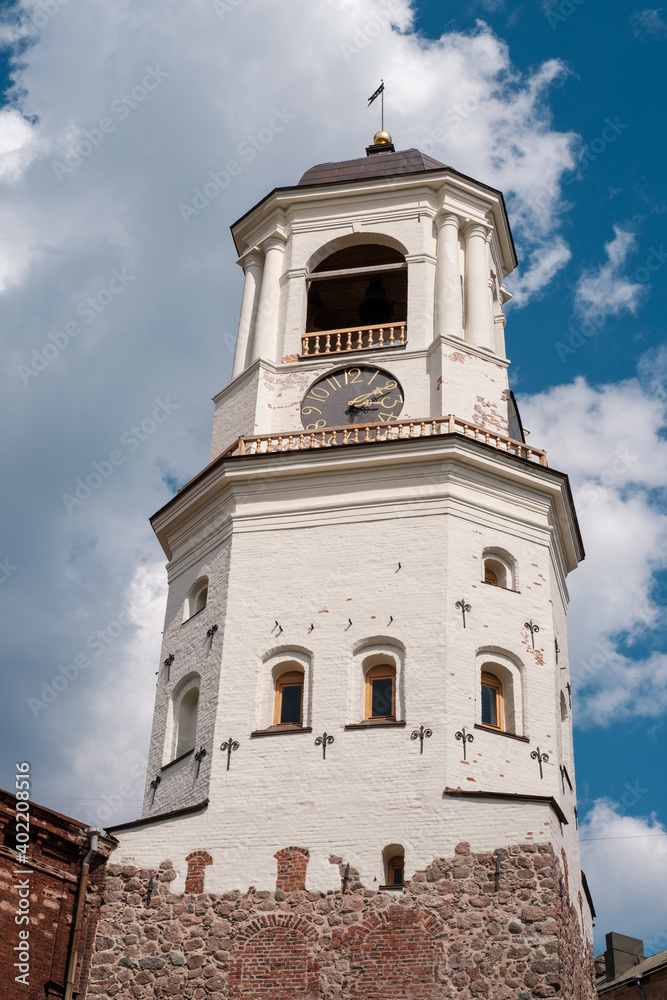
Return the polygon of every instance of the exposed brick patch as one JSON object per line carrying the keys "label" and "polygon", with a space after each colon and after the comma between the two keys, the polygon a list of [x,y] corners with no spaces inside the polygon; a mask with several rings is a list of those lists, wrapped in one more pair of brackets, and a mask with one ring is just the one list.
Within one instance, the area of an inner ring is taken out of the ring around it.
{"label": "exposed brick patch", "polygon": [[186,857],[188,867],[185,885],[185,893],[203,893],[204,889],[205,872],[205,868],[213,863],[212,857],[205,850],[196,850]]}
{"label": "exposed brick patch", "polygon": [[297,915],[280,913],[260,916],[254,920],[237,935],[236,947],[241,953],[229,970],[228,985],[230,998],[245,998],[255,1000],[299,1000],[303,998],[319,996],[319,969],[310,955],[318,938],[317,932],[312,925]]}
{"label": "exposed brick patch", "polygon": [[408,910],[403,906],[395,905],[382,912],[371,914],[360,928],[354,928],[349,934],[350,974],[349,997],[388,1000],[401,1000],[406,997],[418,996],[424,1000],[441,995],[436,991],[438,964],[444,957],[439,937],[445,931],[442,922],[436,915],[427,912]]}
{"label": "exposed brick patch", "polygon": [[[582,937],[577,901],[571,905],[568,891],[559,892],[564,872],[550,845],[519,844],[488,854],[475,854],[462,842],[451,858],[440,858],[413,877],[400,895],[360,888],[326,892],[284,889],[195,895],[171,893],[174,871],[168,861],[154,871],[139,871],[133,866],[108,865],[88,989],[80,1000],[111,996],[126,1000],[280,1000],[400,1000],[532,1000],[556,996],[568,1000],[594,1000],[591,950]],[[303,878],[309,855],[304,847],[279,850],[276,859],[300,866]],[[495,891],[495,857],[500,861],[499,891]],[[146,889],[153,877],[151,905],[146,906]],[[330,862],[345,867],[338,855]]]}
{"label": "exposed brick patch", "polygon": [[277,872],[276,889],[288,892],[296,890],[305,890],[306,873],[310,855],[308,849],[293,846],[280,849],[274,856],[277,860],[278,871]]}

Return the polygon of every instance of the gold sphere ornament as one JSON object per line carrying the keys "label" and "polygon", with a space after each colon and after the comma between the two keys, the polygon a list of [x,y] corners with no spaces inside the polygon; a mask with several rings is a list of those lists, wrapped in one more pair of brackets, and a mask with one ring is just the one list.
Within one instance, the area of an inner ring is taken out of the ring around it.
{"label": "gold sphere ornament", "polygon": [[374,135],[373,142],[374,145],[383,145],[392,143],[392,137],[388,132],[384,131],[379,131]]}

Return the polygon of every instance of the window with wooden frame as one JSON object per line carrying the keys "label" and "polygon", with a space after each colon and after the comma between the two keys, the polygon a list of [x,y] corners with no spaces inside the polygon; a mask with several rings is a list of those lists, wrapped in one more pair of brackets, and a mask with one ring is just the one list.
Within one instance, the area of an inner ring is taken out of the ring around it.
{"label": "window with wooden frame", "polygon": [[494,675],[488,672],[483,672],[481,676],[481,720],[483,725],[499,730],[504,730],[503,695],[503,687],[501,681]]}
{"label": "window with wooden frame", "polygon": [[365,719],[395,719],[396,683],[396,668],[394,664],[386,663],[371,667],[366,673],[365,690]]}
{"label": "window with wooden frame", "polygon": [[496,549],[485,549],[483,553],[483,581],[487,584],[509,590],[514,590],[515,586],[516,565],[513,557],[507,551]]}
{"label": "window with wooden frame", "polygon": [[273,725],[294,725],[301,726],[303,719],[303,702],[304,674],[300,671],[291,670],[284,673],[278,677],[276,681]]}
{"label": "window with wooden frame", "polygon": [[400,886],[404,885],[404,855],[395,855],[388,860],[387,865],[387,885],[392,886]]}

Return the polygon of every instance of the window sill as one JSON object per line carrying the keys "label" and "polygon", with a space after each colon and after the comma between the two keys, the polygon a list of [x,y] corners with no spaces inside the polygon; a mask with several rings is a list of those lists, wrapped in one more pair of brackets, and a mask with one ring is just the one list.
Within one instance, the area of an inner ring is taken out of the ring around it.
{"label": "window sill", "polygon": [[183,753],[179,756],[161,767],[160,771],[164,771],[193,754],[195,749],[194,746],[192,748]]}
{"label": "window sill", "polygon": [[530,742],[530,738],[501,730],[482,724],[475,724],[474,728],[523,742],[528,743]]}
{"label": "window sill", "polygon": [[512,588],[504,587],[497,584],[494,584],[489,581],[482,580],[481,583],[488,586],[493,587],[498,590],[511,593],[520,594],[521,592]]}
{"label": "window sill", "polygon": [[258,737],[282,735],[301,733],[312,733],[312,727],[307,727],[285,724],[287,725],[275,725],[263,730],[254,731],[250,733],[251,738]]}
{"label": "window sill", "polygon": [[404,890],[404,885],[379,885],[379,891],[383,892],[394,893],[402,893]]}
{"label": "window sill", "polygon": [[369,719],[356,724],[349,724],[344,726],[344,730],[350,730],[374,728],[395,727],[405,727],[407,722],[403,720],[387,719]]}
{"label": "window sill", "polygon": [[195,618],[202,614],[205,609],[206,611],[206,606],[197,611],[182,623],[182,625],[188,624],[190,622]]}

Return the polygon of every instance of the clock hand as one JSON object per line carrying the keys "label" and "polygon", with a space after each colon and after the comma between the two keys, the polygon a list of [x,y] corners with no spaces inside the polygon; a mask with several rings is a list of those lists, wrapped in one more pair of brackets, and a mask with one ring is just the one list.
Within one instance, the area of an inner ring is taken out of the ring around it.
{"label": "clock hand", "polygon": [[375,397],[379,394],[383,395],[383,391],[382,387],[377,387],[354,399],[349,401],[349,405],[360,405],[371,401],[372,397]]}

